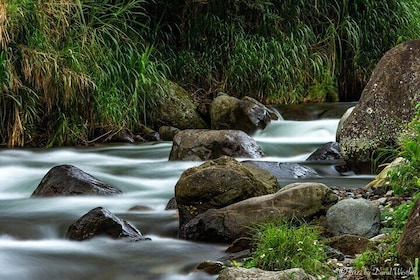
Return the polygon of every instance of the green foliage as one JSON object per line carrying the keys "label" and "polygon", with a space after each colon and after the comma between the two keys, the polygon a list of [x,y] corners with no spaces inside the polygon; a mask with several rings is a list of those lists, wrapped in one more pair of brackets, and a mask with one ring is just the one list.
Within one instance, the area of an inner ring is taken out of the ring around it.
{"label": "green foliage", "polygon": [[165,76],[166,66],[155,59],[153,46],[144,40],[143,35],[148,18],[144,10],[145,0],[111,1],[106,0],[58,1],[11,0],[6,2],[1,1],[0,24],[0,44],[2,48],[0,55],[0,81],[2,87],[0,93],[0,120],[2,125],[0,129],[0,143],[5,143],[10,146],[20,146],[32,142],[50,146],[85,143],[95,136],[95,128],[101,127],[105,130],[117,130],[123,127],[135,130],[140,124],[149,121],[157,104]]}
{"label": "green foliage", "polygon": [[256,248],[252,253],[252,257],[245,260],[245,267],[256,267],[267,270],[283,270],[298,267],[302,268],[308,273],[313,275],[322,276],[330,275],[332,273],[330,268],[325,263],[327,257],[322,245],[318,240],[319,236],[319,231],[316,227],[305,224],[304,223],[298,226],[288,222],[282,221],[278,221],[265,224],[257,228],[256,241]]}
{"label": "green foliage", "polygon": [[385,209],[384,210],[382,214],[382,218],[386,223],[386,227],[393,229],[391,230],[393,231],[398,230],[396,231],[402,230],[405,226],[408,220],[408,218],[415,203],[420,196],[419,192],[413,199],[406,203],[404,203],[398,206],[391,210]]}
{"label": "green foliage", "polygon": [[420,180],[419,176],[420,172],[420,103],[416,105],[417,113],[413,119],[408,125],[406,129],[402,134],[398,155],[406,159],[401,164],[392,169],[389,173],[390,184],[396,195],[408,195],[413,196],[420,191]]}
{"label": "green foliage", "polygon": [[377,271],[379,268],[381,271],[385,271],[388,269],[399,266],[396,246],[398,242],[401,235],[401,231],[393,231],[386,239],[379,243],[370,243],[369,248],[361,254],[357,256],[354,262],[354,268],[358,270],[365,270],[373,272]]}
{"label": "green foliage", "polygon": [[285,1],[269,0],[248,1],[240,0],[189,1],[180,3],[157,0],[149,8],[153,33],[148,35],[166,56],[172,73],[171,78],[194,91],[198,90],[211,94],[221,91],[240,97],[247,95],[263,100],[274,102],[292,102],[336,100],[337,92],[341,100],[348,100],[359,94],[366,83],[374,66],[385,52],[400,42],[420,37],[420,2],[412,0],[372,1],[289,0]]}

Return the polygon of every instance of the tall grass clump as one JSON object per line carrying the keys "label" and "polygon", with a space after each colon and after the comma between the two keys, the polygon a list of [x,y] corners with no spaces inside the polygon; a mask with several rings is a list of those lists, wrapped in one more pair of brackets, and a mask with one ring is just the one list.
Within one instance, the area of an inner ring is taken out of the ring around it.
{"label": "tall grass clump", "polygon": [[190,1],[180,3],[157,0],[148,9],[152,17],[151,38],[159,43],[159,49],[167,53],[167,60],[172,72],[171,78],[192,91],[210,95],[223,91],[239,97],[248,95],[267,102],[293,102],[337,100],[337,95],[341,101],[357,100],[374,67],[385,52],[400,42],[420,37],[420,3],[414,0],[366,1],[354,1],[322,0],[316,1],[300,0],[270,1],[263,0],[253,1],[240,0]]}
{"label": "tall grass clump", "polygon": [[293,223],[284,221],[275,221],[264,224],[257,228],[257,233],[255,238],[256,244],[256,248],[252,251],[252,256],[245,261],[245,267],[257,267],[265,270],[278,271],[294,268],[302,268],[311,275],[322,276],[332,275],[332,270],[326,264],[327,257],[322,244],[318,241],[320,232],[316,227],[305,224],[297,225]]}
{"label": "tall grass clump", "polygon": [[146,29],[147,17],[144,11],[145,0],[112,1],[104,0],[63,1],[2,0],[0,7],[0,77],[1,81],[0,102],[0,142],[9,146],[21,146],[26,144],[41,145],[64,145],[86,143],[95,136],[97,126],[116,131],[122,127],[133,129],[150,117],[146,112],[153,111],[163,78],[164,67],[153,58],[154,47],[143,39],[142,32]]}

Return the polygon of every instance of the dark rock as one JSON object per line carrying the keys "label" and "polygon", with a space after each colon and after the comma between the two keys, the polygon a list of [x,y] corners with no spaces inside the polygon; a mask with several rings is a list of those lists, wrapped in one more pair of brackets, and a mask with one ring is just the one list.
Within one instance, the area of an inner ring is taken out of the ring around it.
{"label": "dark rock", "polygon": [[186,239],[206,241],[209,242],[231,242],[238,238],[251,235],[251,226],[255,224],[265,222],[272,219],[281,218],[289,219],[293,217],[296,218],[308,218],[325,213],[330,206],[337,201],[337,197],[330,188],[323,184],[319,183],[297,183],[286,186],[276,193],[247,199],[220,209],[210,209],[203,213],[198,215],[186,224],[184,228],[184,232]]}
{"label": "dark rock", "polygon": [[175,195],[180,218],[180,235],[182,238],[183,226],[195,216],[212,208],[221,208],[239,201],[252,197],[277,192],[280,188],[278,181],[272,174],[265,170],[252,165],[246,166],[232,158],[226,157],[222,157],[215,160],[205,162],[199,166],[188,169],[182,173],[175,187]]}
{"label": "dark rock", "polygon": [[413,267],[414,262],[415,258],[420,258],[420,199],[418,199],[413,207],[411,211],[406,225],[404,228],[397,247],[399,261],[407,268]]}
{"label": "dark rock", "polygon": [[353,235],[346,234],[344,235],[334,236],[323,241],[323,243],[337,250],[346,255],[349,255],[354,256],[361,253],[366,250],[367,247],[369,243],[369,239],[365,238],[365,237]]}
{"label": "dark rock", "polygon": [[[416,112],[415,106],[420,102],[419,90],[420,86],[420,40],[414,40],[400,44],[389,51],[384,55],[374,70],[368,83],[364,89],[361,98],[348,118],[344,121],[343,126],[339,134],[339,140],[341,153],[346,161],[357,174],[373,174],[372,165],[373,154],[383,148],[397,147],[401,132],[406,124],[412,120]],[[384,162],[377,162],[378,166]]]}
{"label": "dark rock", "polygon": [[173,141],[174,136],[181,130],[179,129],[174,127],[168,126],[161,126],[159,129],[159,133],[162,140],[165,141]]}
{"label": "dark rock", "polygon": [[345,259],[345,255],[343,253],[336,249],[332,247],[325,245],[324,244],[323,248],[326,253],[328,258],[333,259],[337,259],[339,261],[343,261]]}
{"label": "dark rock", "polygon": [[225,252],[230,253],[235,253],[246,250],[251,248],[251,245],[253,241],[253,239],[249,237],[240,237],[232,242],[232,244],[227,248]]}
{"label": "dark rock", "polygon": [[67,238],[80,241],[83,240],[90,239],[96,236],[107,236],[116,239],[126,239],[130,241],[147,240],[151,239],[143,237],[139,230],[128,222],[117,217],[108,210],[101,207],[98,207],[91,210],[70,226],[67,231]]}
{"label": "dark rock", "polygon": [[224,155],[233,157],[252,158],[261,158],[263,155],[261,149],[255,140],[242,131],[238,130],[183,130],[176,134],[173,140],[173,145],[170,153],[169,160],[179,160],[202,161],[217,158]]}
{"label": "dark rock", "polygon": [[370,238],[378,234],[380,229],[380,209],[367,199],[349,199],[345,199],[340,201],[329,209],[326,215],[329,230],[335,235],[342,235],[347,234],[360,236]]}
{"label": "dark rock", "polygon": [[311,178],[319,178],[320,176],[313,168],[303,165],[295,163],[281,163],[277,162],[259,161],[246,160],[242,162],[245,164],[251,164],[268,171],[274,175],[279,179],[286,178],[294,178],[298,179]]}
{"label": "dark rock", "polygon": [[260,129],[264,129],[271,121],[273,119],[277,120],[278,118],[275,112],[271,110],[256,100],[250,97],[245,97],[240,100],[234,97],[229,96],[225,94],[221,94],[213,100],[210,110],[211,128],[214,129],[228,129],[241,130],[248,134],[251,134]]}
{"label": "dark rock", "polygon": [[119,189],[109,184],[103,182],[72,165],[59,165],[61,166],[56,166],[49,170],[47,174],[43,178],[31,196],[35,197],[40,196],[40,197],[55,196],[80,195],[102,195],[107,196],[123,193]]}
{"label": "dark rock", "polygon": [[225,267],[225,264],[223,262],[217,261],[204,261],[197,266],[197,269],[202,270],[207,273],[210,274],[214,275],[219,274],[221,270]]}
{"label": "dark rock", "polygon": [[177,209],[177,203],[175,197],[174,197],[170,199],[167,204],[165,208],[165,210],[173,210]]}
{"label": "dark rock", "polygon": [[343,158],[341,154],[339,144],[336,142],[328,142],[320,147],[311,154],[306,160],[309,161],[322,161],[326,160],[329,161],[338,160],[342,160]]}

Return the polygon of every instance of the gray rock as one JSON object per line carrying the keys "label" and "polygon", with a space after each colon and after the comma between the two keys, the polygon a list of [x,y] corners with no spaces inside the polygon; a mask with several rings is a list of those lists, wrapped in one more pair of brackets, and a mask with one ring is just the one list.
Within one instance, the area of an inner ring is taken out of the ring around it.
{"label": "gray rock", "polygon": [[354,199],[345,199],[332,206],[327,212],[326,216],[329,230],[335,235],[345,235],[343,234],[355,235],[363,237],[370,238],[378,234],[380,229],[380,209],[368,200],[364,199]]}
{"label": "gray rock", "polygon": [[32,197],[66,196],[77,195],[102,195],[107,196],[123,193],[119,189],[114,186],[103,182],[74,166],[70,165],[60,165],[52,168],[48,172],[43,178],[33,193]]}
{"label": "gray rock", "polygon": [[183,229],[184,225],[197,215],[206,211],[212,208],[221,208],[245,199],[256,196],[273,193],[279,190],[280,188],[277,178],[267,171],[257,167],[244,165],[232,158],[226,157],[221,157],[215,160],[205,162],[199,166],[188,169],[182,173],[178,181],[175,186],[175,195],[179,213],[180,235],[182,237]]}
{"label": "gray rock", "polygon": [[253,197],[219,209],[211,209],[203,213],[198,215],[186,224],[184,228],[184,234],[186,239],[207,241],[210,242],[231,242],[239,237],[251,235],[251,228],[254,224],[264,222],[271,219],[280,218],[289,219],[293,217],[298,218],[310,218],[315,215],[325,213],[329,207],[337,201],[337,197],[330,188],[323,184],[310,182],[306,183],[296,183],[286,186],[274,194]]}
{"label": "gray rock", "polygon": [[98,207],[91,210],[70,226],[67,231],[67,238],[74,240],[83,240],[90,239],[96,236],[107,236],[116,239],[125,239],[130,241],[147,240],[151,239],[143,237],[139,230],[128,222],[117,217],[108,210],[101,207]]}
{"label": "gray rock", "polygon": [[213,159],[224,156],[247,158],[261,158],[263,153],[260,147],[254,139],[242,131],[238,130],[212,130],[191,129],[178,132],[174,137],[173,141],[173,145],[170,153],[169,160],[179,160],[202,161]]}
{"label": "gray rock", "polygon": [[315,280],[316,278],[307,274],[303,269],[299,268],[294,268],[282,271],[267,271],[256,268],[252,268],[248,269],[239,267],[229,267],[222,270],[219,275],[217,279],[218,280],[246,279],[253,279],[276,280]]}
{"label": "gray rock", "polygon": [[389,51],[384,55],[374,70],[368,83],[364,89],[360,99],[353,111],[343,123],[342,129],[338,132],[341,152],[345,160],[356,173],[374,173],[372,169],[372,155],[382,148],[397,147],[400,134],[405,124],[411,121],[416,112],[415,106],[420,102],[420,40],[414,40],[400,44]]}
{"label": "gray rock", "polygon": [[213,100],[210,109],[211,129],[230,129],[241,130],[250,135],[259,129],[263,129],[270,123],[272,119],[278,119],[278,116],[271,110],[256,100],[250,97],[246,97],[239,99],[229,96],[225,94],[221,94]]}

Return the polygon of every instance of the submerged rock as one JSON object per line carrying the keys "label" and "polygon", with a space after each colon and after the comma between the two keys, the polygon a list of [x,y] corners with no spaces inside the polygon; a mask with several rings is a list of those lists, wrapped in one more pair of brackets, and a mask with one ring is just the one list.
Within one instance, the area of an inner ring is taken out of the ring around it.
{"label": "submerged rock", "polygon": [[264,155],[260,147],[254,139],[242,131],[240,130],[212,130],[190,129],[178,132],[174,137],[173,141],[173,145],[170,153],[169,160],[180,160],[201,161],[215,159],[222,156],[226,156],[248,158],[260,158]]}
{"label": "submerged rock", "polygon": [[287,178],[303,179],[306,178],[317,178],[322,177],[312,168],[301,164],[295,163],[282,163],[278,162],[258,161],[247,160],[242,162],[245,164],[254,165],[258,167],[266,170],[275,175],[278,179]]}
{"label": "submerged rock", "polygon": [[32,197],[64,196],[77,195],[99,195],[108,196],[122,193],[123,192],[116,187],[101,181],[91,175],[72,165],[60,165],[52,168],[48,172],[43,178],[33,193]]}
{"label": "submerged rock", "polygon": [[91,210],[74,223],[68,228],[66,236],[70,239],[79,241],[83,240],[90,239],[96,236],[107,236],[116,239],[126,239],[130,241],[147,240],[151,240],[142,236],[141,232],[128,222],[119,218],[113,214],[107,209],[100,207],[98,207]]}

